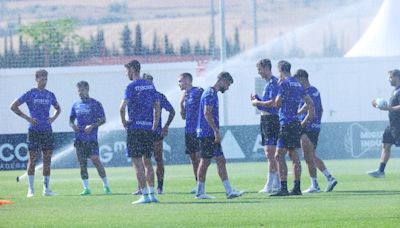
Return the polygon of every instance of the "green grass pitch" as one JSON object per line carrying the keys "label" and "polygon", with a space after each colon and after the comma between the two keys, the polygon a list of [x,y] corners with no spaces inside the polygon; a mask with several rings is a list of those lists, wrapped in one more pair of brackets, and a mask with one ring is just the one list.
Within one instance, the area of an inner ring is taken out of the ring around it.
{"label": "green grass pitch", "polygon": [[[82,188],[78,169],[52,169],[51,187],[59,195],[54,197],[41,197],[42,181],[41,172],[37,173],[35,180],[35,198],[26,199],[27,179],[17,183],[15,179],[23,171],[0,171],[0,198],[14,201],[14,205],[4,205],[0,207],[0,227],[400,227],[400,158],[389,160],[385,179],[374,179],[366,175],[366,171],[374,169],[378,166],[378,159],[368,160],[328,160],[326,164],[339,182],[334,191],[330,193],[306,194],[281,198],[273,198],[257,192],[265,183],[266,164],[262,162],[256,163],[227,163],[231,184],[237,189],[248,191],[243,197],[230,200],[226,199],[223,187],[217,175],[215,163],[209,168],[206,185],[207,193],[217,198],[212,200],[195,200],[193,195],[188,193],[195,185],[190,165],[166,166],[165,194],[158,196],[161,203],[145,205],[130,205],[139,197],[131,195],[137,185],[132,167],[106,169],[113,195],[109,196],[103,195],[101,182],[94,168],[90,168],[90,183],[92,196],[78,196]],[[306,189],[310,183],[306,167],[303,162],[302,189]],[[318,172],[321,189],[325,188],[326,182],[322,174]],[[291,175],[289,175],[289,188],[292,188]]]}

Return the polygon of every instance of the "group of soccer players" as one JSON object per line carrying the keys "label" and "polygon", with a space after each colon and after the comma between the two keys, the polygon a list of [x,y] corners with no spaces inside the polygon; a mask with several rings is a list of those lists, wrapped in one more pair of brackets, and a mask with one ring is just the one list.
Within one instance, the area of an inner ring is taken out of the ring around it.
{"label": "group of soccer players", "polygon": [[[301,173],[301,164],[296,149],[301,147],[308,169],[312,185],[302,193],[313,193],[320,192],[316,171],[317,167],[327,179],[326,192],[332,191],[338,182],[330,173],[323,162],[316,154],[316,150],[323,111],[319,91],[308,81],[308,73],[301,68],[292,76],[290,63],[283,60],[278,62],[277,66],[279,77],[272,76],[272,65],[270,59],[261,59],[256,65],[259,74],[266,82],[262,96],[251,95],[250,101],[261,113],[260,125],[261,133],[269,168],[265,185],[259,192],[271,194],[271,196],[301,195],[300,183]],[[153,153],[157,164],[157,194],[163,194],[164,171],[162,142],[175,115],[175,110],[165,96],[155,89],[152,76],[148,74],[141,75],[141,65],[136,59],[125,64],[128,79],[132,81],[125,90],[125,95],[120,107],[120,116],[122,124],[127,131],[127,155],[132,158],[132,164],[135,170],[139,189],[134,193],[142,196],[132,204],[158,202],[155,192],[154,181],[154,172],[151,159]],[[245,192],[235,190],[231,185],[226,167],[226,160],[221,145],[218,92],[225,93],[234,81],[229,72],[221,72],[217,77],[216,83],[205,90],[192,84],[193,78],[190,73],[182,73],[178,78],[178,84],[183,93],[180,105],[180,113],[185,122],[185,141],[186,151],[192,163],[196,186],[192,191],[197,199],[210,199],[215,197],[206,194],[205,187],[206,174],[212,158],[215,158],[220,178],[226,191],[226,197],[230,199],[242,196]],[[50,168],[53,149],[53,137],[51,125],[60,113],[61,109],[54,94],[45,89],[48,75],[47,70],[37,70],[36,75],[37,87],[28,91],[12,103],[11,110],[30,123],[27,137],[29,156],[27,169],[28,179],[28,197],[34,197],[34,176],[36,159],[43,153],[43,196],[52,196],[56,194],[50,189]],[[105,170],[99,159],[99,149],[97,136],[98,128],[107,121],[101,103],[89,96],[89,84],[85,81],[81,81],[76,84],[80,100],[73,104],[70,115],[70,125],[75,133],[75,148],[80,167],[83,189],[81,195],[91,195],[88,180],[87,161],[90,157],[102,180],[105,194],[111,194]],[[292,161],[294,183],[292,190],[288,192],[287,181],[288,171],[285,160],[286,153]],[[393,113],[400,95],[396,92],[390,106],[381,109],[392,113],[391,122],[399,119]],[[400,86],[400,71],[390,71],[392,85]],[[391,133],[389,128],[383,143],[392,145],[397,143],[396,139],[390,138]],[[161,114],[162,108],[169,112],[169,117],[162,127]],[[25,114],[18,107],[26,102],[30,115]],[[56,110],[51,117],[49,113],[51,106]]]}
{"label": "group of soccer players", "polygon": [[[300,185],[301,171],[301,164],[296,149],[301,147],[307,164],[311,180],[311,186],[303,193],[315,193],[320,192],[316,174],[316,166],[325,175],[327,182],[326,192],[332,191],[338,182],[330,173],[322,161],[317,157],[315,152],[317,145],[321,124],[321,119],[323,111],[319,91],[311,85],[308,79],[308,73],[302,69],[297,70],[294,76],[291,75],[291,64],[283,60],[278,62],[277,67],[279,74],[279,78],[272,75],[272,65],[270,59],[262,59],[257,64],[258,73],[266,82],[262,97],[255,95],[251,95],[250,99],[253,106],[257,107],[261,113],[260,128],[265,151],[269,164],[269,170],[265,186],[258,192],[263,193],[269,193],[273,196],[302,195]],[[287,186],[287,176],[288,172],[285,159],[286,152],[292,161],[294,180],[293,189],[289,192]]]}
{"label": "group of soccer players", "polygon": [[[50,173],[51,157],[53,152],[54,140],[51,125],[61,112],[61,109],[54,94],[46,89],[48,72],[45,70],[38,70],[36,73],[37,88],[33,88],[25,93],[11,104],[11,110],[24,119],[29,122],[29,126],[27,138],[29,156],[27,168],[28,182],[28,189],[27,198],[34,197],[34,184],[35,164],[42,152],[43,158],[43,196],[52,196],[56,194],[49,188],[50,182]],[[88,180],[87,159],[90,158],[97,170],[102,180],[105,194],[111,194],[105,170],[99,158],[99,148],[97,138],[98,127],[106,122],[104,111],[100,102],[94,99],[89,96],[89,84],[85,81],[81,81],[77,83],[77,89],[81,100],[73,104],[70,115],[70,125],[75,133],[75,140],[74,144],[80,167],[82,181],[84,188],[80,195],[86,195],[91,194]],[[26,103],[28,107],[30,115],[29,116],[20,110],[19,106]],[[52,105],[55,109],[55,113],[49,118],[49,112]]]}

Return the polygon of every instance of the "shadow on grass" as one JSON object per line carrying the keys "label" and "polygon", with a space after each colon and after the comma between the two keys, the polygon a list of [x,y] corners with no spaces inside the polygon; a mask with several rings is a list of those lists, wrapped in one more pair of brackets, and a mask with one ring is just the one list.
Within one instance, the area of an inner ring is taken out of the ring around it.
{"label": "shadow on grass", "polygon": [[[162,194],[163,195],[195,195],[194,193],[186,192],[169,192],[167,191]],[[207,194],[225,194],[225,192],[213,191],[207,191]]]}
{"label": "shadow on grass", "polygon": [[400,190],[351,190],[347,191],[336,191],[332,192],[332,194],[334,193],[344,195],[400,195]]}
{"label": "shadow on grass", "polygon": [[55,196],[57,197],[84,197],[97,196],[95,197],[101,196],[105,197],[120,196],[129,196],[133,194],[129,193],[113,193],[109,195],[102,193],[94,193],[93,195],[93,193],[89,195],[72,194],[65,194]]}
{"label": "shadow on grass", "polygon": [[247,204],[262,203],[266,203],[263,201],[258,201],[250,200],[252,201],[247,200],[243,201],[244,200],[232,200],[220,201],[215,199],[213,200],[202,200],[196,201],[178,202],[169,202],[163,201],[160,203],[158,204],[167,205],[194,205],[199,204],[197,205],[206,204]]}

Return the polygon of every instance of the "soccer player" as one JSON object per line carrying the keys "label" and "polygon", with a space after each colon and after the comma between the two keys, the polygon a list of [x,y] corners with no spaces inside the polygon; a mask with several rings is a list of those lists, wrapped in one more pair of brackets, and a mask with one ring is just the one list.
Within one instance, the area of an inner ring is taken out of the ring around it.
{"label": "soccer player", "polygon": [[[34,196],[34,181],[35,167],[36,159],[41,155],[38,153],[42,152],[43,158],[43,196],[54,196],[55,194],[50,188],[50,174],[51,158],[54,146],[54,140],[51,125],[59,115],[61,113],[61,109],[54,94],[51,92],[45,89],[48,78],[48,72],[43,69],[36,71],[35,75],[37,84],[37,88],[33,88],[25,93],[11,104],[11,110],[19,116],[29,122],[27,141],[29,154],[29,158],[27,166],[28,182],[28,190],[27,197],[29,198]],[[19,106],[25,103],[27,104],[30,114],[29,116],[20,110]],[[54,114],[50,117],[49,112],[52,105],[55,110]]]}
{"label": "soccer player", "polygon": [[[304,89],[301,85],[295,78],[291,76],[291,64],[288,62],[283,60],[278,63],[278,70],[280,74],[280,82],[278,94],[275,101],[277,106],[281,108],[279,110],[280,130],[277,145],[276,156],[281,182],[281,190],[270,195],[273,196],[302,195],[300,186],[301,170],[301,164],[295,148],[300,148],[300,137],[301,129],[300,122],[297,115],[298,107],[303,98],[309,109],[306,119],[312,119],[314,114],[314,106],[311,98],[306,94]],[[290,193],[287,191],[287,176],[288,172],[285,157],[287,152],[292,161],[292,165],[294,178],[294,186]]]}
{"label": "soccer player", "polygon": [[[180,89],[184,91],[180,105],[180,112],[182,119],[186,120],[185,129],[185,143],[186,149],[185,153],[189,155],[191,161],[196,182],[197,184],[197,172],[199,164],[200,155],[199,148],[199,142],[197,136],[196,130],[199,113],[200,100],[204,90],[199,87],[192,86],[193,78],[190,73],[182,73],[178,79],[178,84]],[[195,194],[196,188],[190,192]]]}
{"label": "soccer player", "polygon": [[88,180],[89,177],[87,167],[87,159],[90,158],[103,182],[103,190],[105,194],[111,194],[105,170],[99,158],[98,133],[98,127],[104,124],[106,121],[104,110],[101,103],[89,96],[89,84],[85,81],[79,81],[77,85],[78,94],[81,99],[73,104],[70,115],[70,127],[75,131],[75,140],[74,144],[77,156],[80,166],[80,171],[84,190],[79,195],[90,195],[91,193]]}
{"label": "soccer player", "polygon": [[307,164],[311,181],[311,186],[306,190],[302,193],[316,193],[320,192],[320,190],[317,179],[316,167],[325,175],[327,182],[326,192],[332,191],[337,184],[337,180],[332,176],[322,160],[316,155],[316,151],[321,124],[321,120],[323,111],[320,94],[316,88],[310,84],[308,77],[308,73],[302,69],[298,69],[294,76],[300,83],[306,91],[313,101],[315,113],[314,119],[306,119],[308,108],[303,101],[300,105],[298,111],[302,129],[301,134],[301,147],[303,151],[305,160]]}
{"label": "soccer player", "polygon": [[219,122],[219,111],[218,92],[224,93],[230,86],[233,82],[232,76],[227,72],[221,72],[218,76],[218,80],[213,86],[208,88],[201,96],[197,131],[200,143],[201,158],[197,174],[198,179],[195,199],[209,199],[214,198],[205,194],[205,183],[207,170],[213,157],[215,157],[217,163],[218,173],[222,181],[226,191],[226,195],[228,199],[239,197],[245,192],[241,191],[237,191],[232,188],[228,178],[228,174],[226,168],[226,162],[221,145],[221,138]]}
{"label": "soccer player", "polygon": [[278,91],[278,79],[272,75],[271,69],[272,65],[270,59],[261,59],[256,65],[259,74],[266,82],[263,93],[261,98],[256,95],[251,95],[251,101],[252,105],[258,108],[261,112],[260,126],[262,141],[264,148],[265,154],[268,160],[269,166],[269,171],[267,177],[267,181],[264,186],[258,193],[270,193],[279,191],[280,185],[279,175],[277,171],[277,163],[275,157],[276,145],[278,137],[280,124],[279,123],[278,109],[275,105],[275,101]]}
{"label": "soccer player", "polygon": [[[133,60],[128,63],[125,66],[128,78],[132,81],[127,87],[125,93],[125,97],[120,106],[120,115],[122,123],[125,129],[127,129],[127,148],[128,156],[132,158],[132,164],[136,172],[136,175],[142,195],[138,200],[133,202],[132,204],[141,204],[154,202],[158,202],[154,190],[154,171],[152,166],[151,159],[153,149],[154,133],[158,125],[161,111],[160,110],[160,104],[157,92],[154,86],[151,82],[140,77],[140,71],[141,65],[137,60]],[[126,120],[126,109],[128,109],[128,114],[129,120]]]}
{"label": "soccer player", "polygon": [[388,72],[389,74],[389,81],[391,86],[395,87],[391,97],[388,105],[383,107],[378,107],[376,102],[374,99],[372,102],[373,107],[378,108],[384,111],[388,111],[389,121],[389,126],[385,130],[382,139],[382,144],[381,161],[378,169],[373,171],[368,172],[369,176],[377,178],[381,178],[385,177],[385,168],[388,161],[390,157],[391,149],[393,143],[396,147],[400,147],[400,70],[395,69]]}
{"label": "soccer player", "polygon": [[[156,163],[156,173],[158,185],[157,186],[157,190],[158,194],[163,194],[164,175],[164,171],[163,148],[163,140],[168,134],[168,130],[171,123],[175,115],[175,111],[171,104],[168,100],[165,95],[157,91],[159,97],[161,109],[165,110],[169,113],[168,118],[166,122],[162,128],[161,114],[158,124],[156,131],[155,129],[154,142],[154,156]],[[143,78],[153,83],[153,76],[149,74],[143,74]]]}

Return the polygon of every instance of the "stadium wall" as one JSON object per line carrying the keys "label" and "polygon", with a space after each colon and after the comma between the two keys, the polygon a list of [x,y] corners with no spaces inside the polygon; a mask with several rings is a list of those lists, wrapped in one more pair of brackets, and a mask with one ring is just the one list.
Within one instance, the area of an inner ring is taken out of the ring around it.
{"label": "stadium wall", "polygon": [[[333,123],[323,123],[317,151],[318,155],[323,159],[352,159],[378,157],[381,145],[381,136],[387,123],[380,121],[373,122]],[[225,156],[228,160],[244,162],[249,161],[264,161],[266,160],[261,142],[261,138],[258,125],[245,125],[243,126],[233,126],[223,127],[221,132],[223,136],[222,144]],[[28,157],[27,153],[26,134],[13,134],[11,135],[0,135],[0,170],[6,170],[25,169]],[[126,156],[125,130],[116,130],[101,135],[99,140],[100,152],[100,157],[102,161],[107,167],[130,166],[132,161]],[[68,132],[66,133],[55,133],[55,139],[56,153],[53,157],[52,166],[56,168],[68,168],[79,167],[73,146],[73,133]],[[184,140],[184,128],[172,128],[164,141],[164,159],[166,164],[187,164],[189,161],[185,154]],[[394,157],[399,157],[399,153],[393,153]]]}

